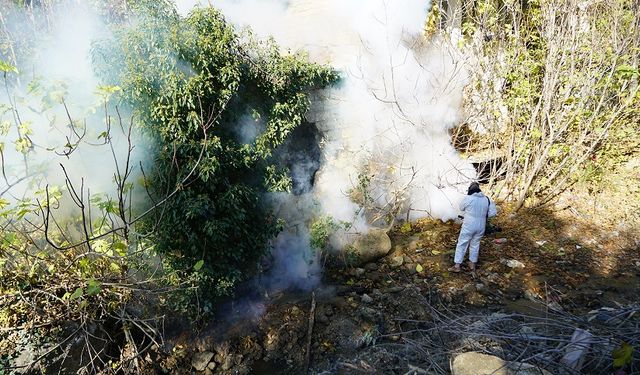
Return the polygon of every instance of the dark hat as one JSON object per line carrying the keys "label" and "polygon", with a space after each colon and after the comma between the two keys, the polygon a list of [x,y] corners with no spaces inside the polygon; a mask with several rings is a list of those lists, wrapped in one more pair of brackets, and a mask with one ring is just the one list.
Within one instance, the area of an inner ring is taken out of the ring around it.
{"label": "dark hat", "polygon": [[472,182],[469,187],[468,190],[468,195],[471,195],[475,193],[481,192],[481,190],[479,184],[476,182]]}

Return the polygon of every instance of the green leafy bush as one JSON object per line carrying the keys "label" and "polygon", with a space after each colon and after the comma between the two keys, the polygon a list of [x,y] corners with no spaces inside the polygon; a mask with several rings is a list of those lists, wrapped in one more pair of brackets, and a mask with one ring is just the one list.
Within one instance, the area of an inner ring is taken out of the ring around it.
{"label": "green leafy bush", "polygon": [[[233,285],[253,268],[278,230],[277,222],[259,197],[266,190],[287,190],[291,179],[277,166],[272,154],[302,121],[309,105],[308,91],[329,84],[337,79],[336,74],[328,68],[309,63],[304,55],[282,53],[272,41],[258,42],[248,34],[240,36],[226,23],[221,13],[212,8],[195,9],[185,19],[154,2],[136,4],[136,23],[118,34],[114,41],[97,46],[95,56],[103,76],[122,88],[126,102],[134,108],[144,130],[153,140],[154,170],[147,175],[154,203],[159,201],[163,207],[145,221],[157,251],[165,256],[169,266],[188,275],[198,260],[202,260],[198,271],[209,298],[223,293],[230,288],[214,288],[215,285]],[[264,130],[248,143],[243,142],[243,117],[257,113],[265,120]]]}

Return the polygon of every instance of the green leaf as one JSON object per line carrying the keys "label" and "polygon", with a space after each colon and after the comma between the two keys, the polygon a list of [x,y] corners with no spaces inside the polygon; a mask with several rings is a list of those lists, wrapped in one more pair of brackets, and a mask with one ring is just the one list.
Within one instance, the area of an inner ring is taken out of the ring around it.
{"label": "green leaf", "polygon": [[88,281],[88,282],[86,294],[89,296],[98,295],[101,291],[101,283],[94,279],[92,279]]}
{"label": "green leaf", "polygon": [[10,72],[18,73],[18,71],[16,67],[2,60],[0,60],[0,71],[5,73]]}
{"label": "green leaf", "polygon": [[416,272],[421,273],[424,269],[422,265],[418,264],[416,266]]}
{"label": "green leaf", "polygon": [[119,242],[119,241],[112,244],[114,250],[115,248],[116,253],[121,256],[126,256],[127,246],[124,242]]}
{"label": "green leaf", "polygon": [[74,292],[74,293],[70,295],[69,299],[72,300],[77,299],[82,297],[84,293],[82,288],[77,288]]}
{"label": "green leaf", "polygon": [[199,271],[203,266],[204,264],[204,260],[202,260],[198,261],[194,266],[194,269],[195,271]]}
{"label": "green leaf", "polygon": [[621,368],[631,363],[632,361],[633,347],[627,343],[623,342],[620,347],[612,351],[613,362],[613,366],[616,367]]}

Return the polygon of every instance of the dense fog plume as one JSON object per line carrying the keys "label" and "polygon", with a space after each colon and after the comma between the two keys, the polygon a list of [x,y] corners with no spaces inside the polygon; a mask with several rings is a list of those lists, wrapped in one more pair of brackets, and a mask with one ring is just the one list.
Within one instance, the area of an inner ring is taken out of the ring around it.
{"label": "dense fog plume", "polygon": [[[457,48],[441,40],[425,41],[423,30],[430,5],[426,0],[289,0],[221,0],[213,2],[238,29],[249,27],[256,36],[263,38],[273,37],[281,46],[292,51],[305,51],[313,61],[330,64],[341,72],[342,80],[338,86],[312,94],[312,107],[306,119],[320,132],[321,156],[319,170],[313,174],[313,186],[307,194],[278,196],[277,212],[290,223],[290,230],[305,238],[309,222],[322,215],[329,215],[339,222],[352,223],[348,230],[337,233],[330,241],[338,249],[372,227],[387,227],[393,218],[410,218],[432,217],[447,220],[457,217],[457,207],[465,192],[467,184],[477,176],[471,164],[461,158],[451,144],[449,130],[461,121],[463,87],[468,82]],[[186,13],[196,1],[185,1],[180,9]],[[301,165],[309,165],[308,161],[301,160]],[[282,252],[276,247],[275,254]]]}
{"label": "dense fog plume", "polygon": [[[25,10],[21,7],[6,7],[1,10],[6,24],[6,34],[13,38],[13,49],[20,53],[16,56],[18,73],[8,73],[7,87],[0,95],[0,105],[4,105],[0,120],[7,132],[2,135],[5,176],[1,183],[4,200],[18,200],[32,195],[46,186],[66,188],[63,165],[73,186],[80,194],[80,185],[84,185],[85,204],[89,197],[115,198],[116,188],[114,181],[117,160],[121,175],[125,173],[125,163],[129,150],[129,138],[132,146],[130,165],[134,171],[142,158],[144,143],[135,131],[129,136],[131,117],[124,109],[120,109],[121,122],[112,104],[105,106],[105,101],[117,93],[100,87],[92,66],[91,53],[93,43],[111,36],[102,17],[84,2],[69,1],[60,3],[53,8]],[[63,202],[57,214],[72,214],[68,210],[77,210],[71,202]],[[134,172],[129,181],[134,183],[139,176]]]}
{"label": "dense fog plume", "polygon": [[214,3],[230,21],[241,27],[248,26],[260,37],[273,36],[280,44],[292,50],[306,50],[314,61],[331,64],[342,73],[342,81],[338,87],[315,94],[308,120],[316,124],[322,134],[322,166],[316,178],[314,192],[325,213],[339,220],[354,222],[356,230],[364,230],[371,224],[381,226],[391,215],[414,218],[431,216],[445,220],[457,217],[456,207],[466,184],[476,176],[471,165],[459,157],[451,144],[448,130],[459,123],[461,115],[462,88],[466,83],[466,74],[459,62],[456,49],[438,41],[428,44],[421,35],[430,3],[423,0],[390,1],[380,0],[327,1],[305,0],[279,1],[244,1],[223,0]]}

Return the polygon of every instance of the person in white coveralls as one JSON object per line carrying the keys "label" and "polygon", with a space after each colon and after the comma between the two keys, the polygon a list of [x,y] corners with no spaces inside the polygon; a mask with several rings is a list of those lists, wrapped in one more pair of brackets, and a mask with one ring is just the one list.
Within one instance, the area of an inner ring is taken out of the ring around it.
{"label": "person in white coveralls", "polygon": [[469,265],[471,272],[475,271],[479,255],[480,241],[485,232],[486,223],[488,218],[497,215],[497,209],[494,202],[482,193],[478,183],[472,182],[468,189],[467,195],[460,204],[460,209],[464,214],[463,221],[456,248],[454,259],[455,265],[448,269],[452,272],[460,272],[460,267],[468,247],[469,251]]}

